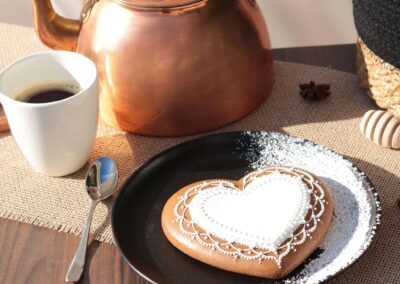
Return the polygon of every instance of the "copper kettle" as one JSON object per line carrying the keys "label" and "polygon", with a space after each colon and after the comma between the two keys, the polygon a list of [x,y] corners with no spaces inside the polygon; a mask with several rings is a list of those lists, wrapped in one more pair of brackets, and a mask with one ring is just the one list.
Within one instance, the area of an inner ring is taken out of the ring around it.
{"label": "copper kettle", "polygon": [[97,64],[100,78],[101,114],[103,121],[111,126],[143,135],[170,136],[192,134],[217,128],[240,118],[256,108],[266,97],[272,87],[272,59],[270,41],[263,17],[255,0],[85,0],[81,20],[72,20],[61,17],[53,9],[50,0],[34,0],[35,29],[43,42],[51,48],[76,51],[89,57]]}

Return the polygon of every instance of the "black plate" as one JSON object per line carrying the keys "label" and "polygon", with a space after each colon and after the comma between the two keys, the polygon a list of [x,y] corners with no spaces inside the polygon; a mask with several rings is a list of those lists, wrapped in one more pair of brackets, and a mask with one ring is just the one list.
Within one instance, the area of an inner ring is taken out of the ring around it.
{"label": "black plate", "polygon": [[[199,262],[185,255],[172,246],[164,236],[161,226],[161,213],[164,205],[168,198],[181,187],[200,180],[216,178],[239,179],[245,174],[252,171],[251,163],[246,157],[246,150],[254,149],[252,140],[249,135],[243,135],[243,132],[233,132],[206,136],[192,140],[168,149],[150,160],[135,172],[124,184],[114,202],[111,215],[112,229],[116,243],[126,261],[135,271],[151,282],[160,283],[220,283],[279,283],[279,281],[273,281],[226,272]],[[300,266],[292,275],[300,272],[302,268]],[[371,219],[371,226],[377,225]],[[315,257],[318,251],[310,257]],[[367,180],[368,186],[372,185]]]}

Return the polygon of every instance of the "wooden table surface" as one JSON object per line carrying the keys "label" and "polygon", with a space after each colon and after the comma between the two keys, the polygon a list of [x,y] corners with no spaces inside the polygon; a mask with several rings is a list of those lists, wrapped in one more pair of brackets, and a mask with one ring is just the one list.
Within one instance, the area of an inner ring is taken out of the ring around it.
{"label": "wooden table surface", "polygon": [[[15,284],[24,283],[62,283],[67,269],[78,245],[79,237],[74,235],[63,233],[18,222],[0,218],[0,283],[11,283]],[[115,246],[95,241],[90,241],[85,270],[80,283],[148,283],[129,268]],[[354,73],[356,69],[355,67],[356,49],[355,45],[339,45],[333,46],[282,49],[274,50],[274,58],[278,60],[303,63],[328,67]],[[344,273],[352,273],[350,269]]]}

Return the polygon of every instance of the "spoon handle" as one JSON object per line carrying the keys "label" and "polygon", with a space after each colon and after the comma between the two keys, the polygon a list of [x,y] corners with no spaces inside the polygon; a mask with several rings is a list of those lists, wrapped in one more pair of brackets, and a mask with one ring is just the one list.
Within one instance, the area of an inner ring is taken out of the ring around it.
{"label": "spoon handle", "polygon": [[65,282],[77,282],[80,278],[82,274],[84,268],[86,252],[89,235],[91,223],[94,211],[98,201],[92,201],[88,216],[85,225],[80,242],[75,255],[71,263],[65,278]]}

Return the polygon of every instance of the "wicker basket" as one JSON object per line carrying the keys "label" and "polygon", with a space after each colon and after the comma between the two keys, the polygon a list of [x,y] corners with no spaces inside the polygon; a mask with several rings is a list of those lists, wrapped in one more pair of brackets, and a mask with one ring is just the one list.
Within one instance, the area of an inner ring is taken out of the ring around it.
{"label": "wicker basket", "polygon": [[400,0],[353,0],[353,9],[355,25],[359,35],[358,42],[358,55],[357,62],[358,72],[363,86],[367,89],[370,96],[375,100],[379,107],[390,110],[395,116],[400,116],[400,24]]}
{"label": "wicker basket", "polygon": [[369,49],[363,41],[359,37],[358,42],[357,69],[363,87],[366,88],[370,97],[374,99],[380,108],[387,109],[400,118],[400,69],[386,62]]}

